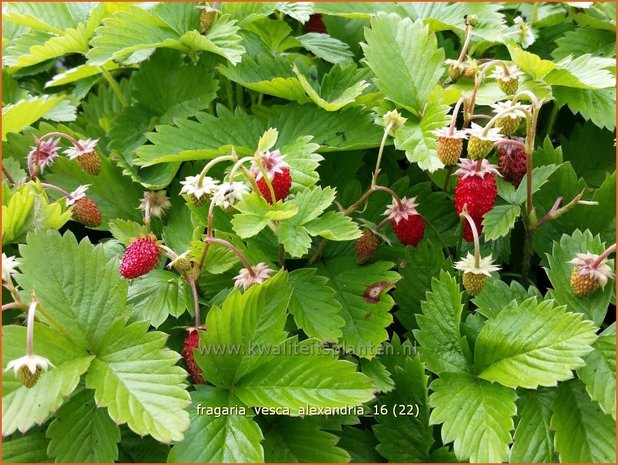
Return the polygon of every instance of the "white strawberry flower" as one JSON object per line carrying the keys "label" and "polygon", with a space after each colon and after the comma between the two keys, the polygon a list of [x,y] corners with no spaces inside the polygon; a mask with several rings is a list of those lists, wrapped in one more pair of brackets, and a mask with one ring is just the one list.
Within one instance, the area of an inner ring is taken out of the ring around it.
{"label": "white strawberry flower", "polygon": [[234,286],[238,288],[242,287],[244,291],[255,284],[260,284],[267,280],[274,271],[264,263],[262,262],[252,267],[254,273],[253,277],[247,268],[242,268],[234,279]]}
{"label": "white strawberry flower", "polygon": [[[278,149],[273,151],[267,151],[261,155],[260,160],[265,171],[269,179],[272,180],[276,174],[282,174],[284,168],[289,168],[289,165],[284,161],[285,155],[282,155]],[[251,166],[250,172],[254,175],[256,181],[259,181],[263,176],[261,171],[256,162],[254,161]]]}
{"label": "white strawberry flower", "polygon": [[82,150],[76,146],[71,147],[64,152],[68,157],[68,158],[72,160],[95,151],[99,139],[92,140],[94,139],[88,139],[82,140],[81,138],[78,142],[82,148]]}
{"label": "white strawberry flower", "polygon": [[480,258],[478,268],[475,264],[475,259],[474,255],[468,252],[466,257],[454,263],[454,267],[459,270],[465,273],[482,274],[488,276],[493,272],[499,271],[501,267],[494,265],[491,254],[490,256]]}
{"label": "white strawberry flower", "polygon": [[242,199],[242,197],[250,191],[249,187],[243,183],[239,182],[222,182],[213,196],[213,201],[215,205],[225,209],[233,205],[238,201]]}
{"label": "white strawberry flower", "polygon": [[68,206],[70,206],[80,199],[86,197],[86,192],[90,186],[91,185],[80,185],[77,189],[70,193],[71,194],[67,197],[66,204]]}
{"label": "white strawberry flower", "polygon": [[195,198],[199,199],[204,196],[210,196],[217,190],[219,181],[208,176],[204,176],[200,184],[199,179],[199,175],[194,176],[189,176],[183,181],[181,181],[182,187],[180,192],[186,194],[195,196]]}
{"label": "white strawberry flower", "polygon": [[171,207],[171,203],[169,199],[166,195],[165,191],[160,191],[156,192],[152,191],[145,191],[142,199],[138,208],[144,211],[148,208],[149,212],[152,217],[156,217],[161,218],[165,213],[165,211]]}
{"label": "white strawberry flower", "polygon": [[19,372],[25,368],[29,370],[31,374],[35,374],[38,369],[45,372],[50,368],[55,366],[46,358],[32,354],[30,355],[26,355],[17,359],[10,361],[4,371],[14,370],[14,374],[17,376]]}
{"label": "white strawberry flower", "polygon": [[[493,113],[498,114],[506,111],[515,106],[511,101],[505,101],[503,102],[499,102],[489,105],[493,108]],[[504,117],[508,117],[512,119],[524,118],[527,115],[520,109],[514,109],[516,110],[511,110],[507,113],[502,116]],[[516,106],[521,107],[525,110],[530,111],[530,105],[524,105],[517,103]]]}
{"label": "white strawberry flower", "polygon": [[8,256],[4,253],[2,253],[2,280],[8,283],[11,279],[11,276],[16,273],[16,269],[20,264],[19,260],[14,256]]}
{"label": "white strawberry flower", "polygon": [[492,78],[503,81],[508,82],[513,79],[517,79],[524,75],[517,65],[507,65],[505,70],[505,66],[498,65],[493,71],[490,76]]}
{"label": "white strawberry flower", "polygon": [[394,198],[392,203],[388,206],[384,214],[387,215],[388,219],[393,219],[398,224],[402,220],[407,220],[409,216],[412,216],[418,214],[416,208],[418,205],[416,202],[416,197],[410,198],[403,197],[401,200],[401,206]]}
{"label": "white strawberry flower", "polygon": [[440,138],[461,139],[467,139],[467,134],[465,130],[460,130],[454,129],[451,135],[450,126],[446,126],[432,131],[435,136]]}
{"label": "white strawberry flower", "polygon": [[594,279],[603,287],[607,282],[607,281],[613,277],[613,273],[610,266],[607,263],[605,259],[596,265],[594,263],[599,257],[599,255],[587,252],[588,253],[577,253],[575,258],[569,261],[568,263],[572,264],[579,268],[579,274],[582,276],[588,276],[593,279]]}
{"label": "white strawberry flower", "polygon": [[467,129],[466,131],[470,138],[474,137],[480,140],[485,141],[489,141],[494,142],[502,139],[505,137],[500,133],[500,129],[495,127],[490,128],[485,132],[485,128],[473,122],[471,124],[471,128]]}
{"label": "white strawberry flower", "polygon": [[465,178],[472,176],[484,177],[484,175],[488,173],[500,176],[500,174],[496,166],[490,164],[485,158],[481,162],[481,166],[479,170],[477,170],[477,166],[478,162],[467,158],[461,158],[458,164],[460,168],[456,170],[454,174],[460,177]]}

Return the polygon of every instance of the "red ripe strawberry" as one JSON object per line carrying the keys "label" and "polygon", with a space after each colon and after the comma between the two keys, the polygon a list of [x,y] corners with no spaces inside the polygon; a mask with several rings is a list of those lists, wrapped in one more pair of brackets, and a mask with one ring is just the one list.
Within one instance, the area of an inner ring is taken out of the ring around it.
{"label": "red ripe strawberry", "polygon": [[128,246],[122,258],[120,266],[120,274],[127,279],[133,279],[149,273],[156,265],[159,259],[159,255],[160,251],[155,239],[153,236],[148,236],[137,239]]}
{"label": "red ripe strawberry", "polygon": [[88,227],[97,227],[101,225],[102,221],[102,215],[100,210],[94,201],[92,201],[89,197],[84,195],[84,196],[74,201],[72,205],[72,218]]}
{"label": "red ripe strawberry", "polygon": [[321,14],[312,14],[309,18],[307,25],[306,32],[309,33],[327,33],[326,27],[322,19]]}
{"label": "red ripe strawberry", "polygon": [[194,384],[205,384],[202,374],[202,371],[196,362],[193,351],[199,347],[199,332],[194,328],[190,328],[183,344],[182,355],[187,366],[187,369],[192,379]]}
{"label": "red ripe strawberry", "polygon": [[[499,146],[499,171],[505,180],[509,181],[517,188],[526,174],[527,164],[527,158],[523,149],[517,145],[513,144],[503,144]],[[524,141],[520,138],[515,139],[519,141]]]}
{"label": "red ripe strawberry", "polygon": [[251,172],[255,177],[256,183],[259,190],[263,197],[271,204],[277,201],[285,199],[289,194],[292,182],[289,165],[283,160],[285,156],[281,154],[279,150],[268,151],[261,156],[260,162],[264,171],[271,183],[274,193],[275,199],[273,200],[268,184],[264,178],[262,170],[255,161],[252,165]]}
{"label": "red ripe strawberry", "polygon": [[424,236],[425,225],[424,220],[420,214],[414,214],[405,219],[400,220],[398,223],[393,219],[391,219],[391,224],[396,235],[402,244],[416,246]]}
{"label": "red ripe strawberry", "polygon": [[497,186],[493,175],[498,171],[484,159],[481,163],[481,168],[477,171],[477,162],[463,158],[456,173],[459,177],[455,190],[455,195],[454,200],[457,213],[460,214],[463,210],[464,206],[467,206],[467,211],[474,219],[481,219],[484,214],[492,209],[495,203],[497,192]]}
{"label": "red ripe strawberry", "polygon": [[[289,168],[282,168],[282,173],[275,173],[271,181],[272,186],[275,196],[275,202],[286,198],[290,191],[292,181]],[[270,203],[274,203],[272,200],[272,196],[266,180],[262,176],[257,182],[257,186],[264,198]]]}
{"label": "red ripe strawberry", "polygon": [[392,204],[388,206],[385,214],[389,218],[394,231],[399,240],[402,244],[416,246],[423,237],[424,233],[425,225],[423,218],[416,210],[416,198],[407,199],[405,196],[400,203],[394,200]]}

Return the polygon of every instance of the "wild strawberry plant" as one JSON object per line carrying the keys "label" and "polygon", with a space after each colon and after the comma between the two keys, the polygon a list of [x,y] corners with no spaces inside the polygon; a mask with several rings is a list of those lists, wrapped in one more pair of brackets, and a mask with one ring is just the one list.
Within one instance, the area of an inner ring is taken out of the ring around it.
{"label": "wild strawberry plant", "polygon": [[614,255],[615,249],[615,5],[611,3],[98,3],[18,3],[3,5],[2,364],[2,453],[4,462],[348,462],[615,462],[616,409]]}

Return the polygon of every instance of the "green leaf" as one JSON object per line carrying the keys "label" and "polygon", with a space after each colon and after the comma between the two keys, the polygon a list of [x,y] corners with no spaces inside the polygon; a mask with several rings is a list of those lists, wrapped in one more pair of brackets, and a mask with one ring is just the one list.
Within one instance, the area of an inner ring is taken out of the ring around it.
{"label": "green leaf", "polygon": [[406,248],[404,252],[404,258],[407,264],[398,270],[402,277],[393,293],[394,298],[398,306],[397,317],[408,331],[417,328],[415,315],[421,312],[421,303],[424,299],[427,291],[431,289],[432,276],[438,276],[441,270],[451,269],[452,265],[445,257],[440,246],[432,241],[421,241],[416,248]]}
{"label": "green leaf", "polygon": [[513,388],[520,387],[535,389],[539,386],[555,386],[558,381],[563,381],[574,377],[572,371],[584,365],[583,357],[592,351],[592,344],[596,339],[594,323],[582,319],[581,315],[566,312],[565,307],[555,307],[552,301],[537,302],[536,298],[530,298],[520,305],[514,302],[485,324],[477,339],[475,349],[475,365],[481,378]]}
{"label": "green leaf", "polygon": [[306,23],[314,12],[314,2],[277,2],[277,10],[293,18],[302,23]]}
{"label": "green leaf", "polygon": [[322,33],[307,33],[300,36],[294,37],[299,41],[302,46],[318,57],[327,62],[335,64],[349,62],[354,56],[348,45],[338,39]]}
{"label": "green leaf", "polygon": [[136,150],[137,159],[133,160],[135,164],[144,167],[167,162],[174,162],[209,159],[224,153],[228,154],[233,146],[239,154],[253,154],[259,138],[263,132],[263,125],[248,115],[239,106],[234,113],[219,104],[217,110],[217,116],[201,112],[196,114],[190,119],[176,119],[173,125],[160,125],[156,127],[156,132],[148,133],[147,138],[153,145],[145,145]]}
{"label": "green leaf", "polygon": [[10,104],[3,106],[2,113],[3,126],[2,127],[2,140],[7,141],[7,133],[18,132],[36,122],[51,110],[65,101],[65,97],[59,95],[47,96],[28,97],[19,101],[14,104]]}
{"label": "green leaf", "polygon": [[561,462],[582,463],[604,462],[613,464],[616,460],[616,422],[608,415],[604,415],[600,407],[589,398],[582,381],[574,380],[566,383],[561,383],[558,389],[558,394],[552,406],[554,413],[551,420],[551,427],[555,432],[555,446]]}
{"label": "green leaf", "polygon": [[[550,177],[559,167],[558,165],[544,165],[533,169],[532,174],[532,187],[531,192],[533,194],[539,191],[543,185],[547,182]],[[514,198],[511,200],[506,200],[515,205],[522,205],[526,200],[527,192],[526,183],[521,183],[515,192]]]}
{"label": "green leaf", "polygon": [[148,332],[148,322],[136,322],[124,327],[124,322],[118,322],[111,327],[101,342],[101,347],[89,370],[86,380],[86,387],[95,390],[95,398],[98,406],[107,407],[110,417],[118,424],[126,423],[136,433],[142,435],[150,434],[159,441],[165,443],[182,440],[184,431],[189,428],[189,415],[185,410],[190,400],[184,384],[186,377],[186,372],[175,364],[181,356],[165,346],[167,336],[160,332]]}
{"label": "green leaf", "polygon": [[313,142],[312,136],[301,136],[292,141],[287,142],[281,146],[281,152],[286,156],[285,160],[290,166],[290,174],[292,178],[292,185],[290,191],[293,193],[300,192],[317,184],[319,177],[317,170],[319,162],[323,160],[322,156],[316,153],[320,146]]}
{"label": "green leaf", "polygon": [[497,205],[489,212],[484,215],[483,224],[483,231],[486,240],[495,240],[501,237],[508,235],[514,226],[517,219],[521,213],[521,207],[518,205]]}
{"label": "green leaf", "polygon": [[329,285],[329,280],[325,277],[316,274],[316,269],[312,268],[297,269],[289,274],[289,279],[292,290],[292,294],[289,304],[289,309],[293,316],[297,326],[303,330],[310,337],[314,337],[324,341],[336,341],[342,337],[341,327],[345,325],[345,321],[340,315],[341,305],[335,298],[336,293]]}
{"label": "green leaf", "polygon": [[553,87],[553,93],[559,105],[567,105],[573,114],[579,114],[586,120],[592,121],[597,127],[606,128],[612,131],[616,126],[616,115],[611,111],[615,108],[616,102],[616,94],[615,89],[610,88],[606,89],[590,90],[559,86]]}
{"label": "green leaf", "polygon": [[536,79],[541,79],[557,67],[555,63],[549,60],[542,59],[537,55],[513,46],[508,46],[509,53],[514,63],[524,72],[532,75]]}
{"label": "green leaf", "polygon": [[577,88],[582,89],[599,89],[615,87],[615,77],[606,68],[611,67],[614,59],[606,59],[599,57],[594,57],[589,54],[586,54],[571,60],[564,60],[556,66],[558,67],[542,78],[546,82],[552,85],[557,85]]}
{"label": "green leaf", "polygon": [[[395,390],[379,398],[375,408],[379,413],[384,405],[388,413],[376,416],[377,424],[373,426],[373,430],[380,443],[376,448],[380,454],[392,462],[424,462],[430,460],[429,451],[434,441],[432,435],[433,429],[429,424],[429,408],[427,400],[427,383],[429,378],[425,373],[424,366],[419,356],[412,357],[408,355],[395,358],[396,362],[390,364],[389,369],[395,383]],[[414,411],[410,413],[410,406],[414,406]]]}
{"label": "green leaf", "polygon": [[432,172],[444,167],[444,165],[437,156],[436,145],[436,138],[432,131],[446,126],[451,118],[448,115],[449,107],[434,100],[429,102],[421,117],[412,116],[401,129],[394,134],[395,147],[399,150],[405,150],[406,156],[410,162],[417,163],[420,168],[427,171]]}
{"label": "green leaf", "polygon": [[336,435],[322,430],[317,424],[310,422],[305,419],[286,417],[278,417],[264,432],[264,453],[266,462],[291,463],[309,462],[318,463],[342,463],[350,461],[350,455],[344,450],[336,446],[339,440]]}
{"label": "green leaf", "polygon": [[[379,14],[371,19],[371,29],[366,29],[365,34],[367,44],[362,46],[370,68],[376,76],[376,84],[378,88],[387,98],[400,105],[418,113],[422,111],[431,92],[443,73],[442,66],[444,59],[444,51],[438,48],[436,36],[428,31],[421,21],[412,22],[409,18],[402,19],[396,15]],[[419,73],[420,68],[423,72]]]}
{"label": "green leaf", "polygon": [[439,378],[432,382],[430,387],[433,392],[428,400],[432,409],[429,424],[442,424],[441,435],[444,444],[454,442],[454,451],[459,461],[484,462],[503,462],[507,459],[513,426],[513,417],[516,411],[516,395],[515,391],[495,383],[491,383],[464,373],[452,373],[444,372]]}
{"label": "green leaf", "polygon": [[190,293],[184,280],[175,273],[162,270],[154,270],[146,275],[131,282],[128,294],[127,303],[133,306],[134,315],[140,320],[149,321],[151,325],[157,328],[166,321],[170,315],[176,317],[181,316],[192,302],[187,302],[186,297]]}
{"label": "green leaf", "polygon": [[105,410],[98,408],[95,404],[92,391],[82,390],[61,407],[52,423],[48,427],[46,435],[50,440],[48,454],[59,462],[69,463],[94,462],[114,462],[118,457],[118,443],[120,439],[120,429],[110,418]]}
{"label": "green leaf", "polygon": [[3,13],[3,17],[8,21],[37,30],[51,32],[60,34],[66,28],[73,27],[87,19],[93,7],[93,3],[70,3],[48,4],[35,4],[16,2],[8,3],[6,9]]}
{"label": "green leaf", "polygon": [[65,334],[70,334],[71,338],[83,348],[97,350],[104,347],[102,342],[108,330],[114,322],[127,316],[126,304],[127,283],[119,275],[117,262],[106,260],[102,247],[95,247],[86,239],[79,243],[70,232],[62,236],[56,231],[50,230],[30,234],[26,245],[19,247],[22,260],[20,269],[23,274],[17,277],[18,284],[26,291],[36,291],[37,299],[46,312],[39,316],[43,321],[48,321]]}
{"label": "green leaf", "polygon": [[218,82],[214,77],[211,64],[204,59],[194,64],[185,63],[181,54],[174,50],[163,49],[158,51],[146,61],[140,65],[139,69],[131,78],[133,97],[153,114],[159,116],[158,123],[172,122],[174,118],[191,116],[204,109],[216,98],[218,87]]}
{"label": "green leaf", "polygon": [[341,315],[346,323],[342,330],[343,336],[339,344],[346,350],[351,350],[360,357],[371,359],[379,352],[380,344],[388,339],[386,328],[392,323],[392,316],[389,312],[394,303],[392,297],[384,291],[377,302],[365,299],[364,294],[368,288],[382,283],[386,286],[392,285],[400,279],[399,274],[390,270],[394,265],[389,262],[377,262],[358,267],[353,257],[342,256],[327,261],[318,267],[318,273],[328,278],[336,293],[336,299],[342,304]]}
{"label": "green leaf", "polygon": [[226,298],[221,308],[213,306],[207,315],[205,324],[208,329],[206,333],[201,335],[201,350],[194,352],[196,361],[203,371],[205,379],[217,386],[226,388],[232,385],[238,385],[237,381],[245,374],[254,369],[261,360],[258,353],[252,353],[262,347],[277,346],[285,340],[284,330],[287,306],[290,296],[287,273],[281,271],[260,285],[254,285],[242,294],[239,290],[232,291]]}
{"label": "green leaf", "polygon": [[109,61],[104,64],[99,66],[95,66],[87,64],[80,65],[54,75],[45,85],[45,88],[60,86],[68,84],[101,74],[101,69],[104,69],[108,71],[112,71],[118,69],[119,65],[111,61]]}
{"label": "green leaf", "polygon": [[146,230],[145,226],[134,221],[120,219],[116,219],[108,222],[109,229],[114,238],[124,245],[127,246],[133,238],[139,237],[140,233],[146,234]]}
{"label": "green leaf", "polygon": [[379,146],[383,131],[381,127],[374,124],[372,115],[362,108],[356,107],[345,108],[337,112],[328,112],[311,104],[300,105],[296,104],[287,104],[279,116],[269,119],[269,125],[279,128],[279,143],[283,144],[293,141],[300,136],[309,134],[313,136],[313,141],[320,145],[319,152],[356,150],[375,147]]}
{"label": "green leaf", "polygon": [[573,30],[565,32],[562,36],[556,39],[556,47],[551,54],[555,60],[560,60],[566,58],[570,55],[576,56],[590,53],[597,56],[614,57],[616,53],[616,48],[615,37],[613,33],[606,31],[589,28],[576,28]]}
{"label": "green leaf", "polygon": [[167,5],[160,5],[149,10],[133,5],[125,10],[119,10],[105,20],[90,43],[91,47],[87,54],[89,64],[100,65],[111,59],[118,62],[128,61],[136,52],[161,47],[173,48],[190,55],[200,51],[208,51],[224,57],[233,64],[238,63],[242,55],[245,51],[241,44],[242,39],[237,33],[239,28],[229,16],[223,15],[214,22],[206,35],[202,35],[195,29],[198,25],[199,12],[191,3],[178,3]]}
{"label": "green leaf", "polygon": [[309,101],[301,84],[291,70],[292,62],[284,56],[263,53],[254,58],[248,55],[244,56],[240,64],[236,66],[227,65],[227,67],[220,66],[216,67],[226,78],[254,91],[302,103]]}
{"label": "green leaf", "polygon": [[578,297],[573,294],[570,285],[570,276],[574,266],[568,263],[578,253],[593,253],[600,254],[606,249],[598,236],[593,237],[589,230],[582,232],[577,230],[570,236],[563,234],[559,243],[554,241],[552,254],[547,256],[549,267],[545,269],[553,287],[549,294],[558,304],[567,306],[570,311],[581,314],[598,325],[602,323],[606,315],[611,298],[613,285],[609,282],[603,290],[599,290],[587,297]]}
{"label": "green leaf", "polygon": [[349,453],[353,463],[376,463],[383,459],[375,449],[378,443],[373,433],[369,430],[344,425],[341,431],[336,432],[340,439],[338,445]]}
{"label": "green leaf", "polygon": [[528,463],[552,463],[557,462],[554,450],[554,435],[550,427],[550,422],[552,414],[551,404],[555,396],[553,391],[526,391],[523,400],[523,408],[518,409],[519,420],[514,435],[509,462]]}
{"label": "green leaf", "polygon": [[285,220],[291,218],[297,214],[298,208],[291,202],[277,202],[271,205],[259,194],[254,192],[245,196],[234,206],[240,213],[234,215],[231,222],[235,232],[242,238],[248,238],[256,235],[272,221]]}
{"label": "green leaf", "polygon": [[21,68],[31,66],[48,60],[55,59],[67,54],[85,54],[88,49],[88,42],[105,14],[105,5],[99,5],[91,10],[90,16],[86,22],[81,22],[74,27],[69,27],[57,33],[41,31],[31,31],[16,38],[6,50],[3,62],[7,66],[14,68]]}
{"label": "green leaf", "polygon": [[382,392],[388,392],[393,390],[395,383],[391,377],[391,374],[378,358],[374,358],[370,360],[366,359],[361,359],[359,364],[361,369],[361,372],[372,379],[375,387]]}
{"label": "green leaf", "polygon": [[585,359],[586,365],[577,370],[578,377],[584,382],[587,391],[592,399],[598,403],[605,413],[615,419],[616,415],[616,339],[615,334],[604,335],[604,331],[593,345],[594,349]]}
{"label": "green leaf", "polygon": [[49,441],[46,439],[43,431],[35,431],[26,435],[20,436],[16,435],[7,439],[3,439],[2,450],[2,463],[48,463],[54,461],[47,456],[47,449]]}
{"label": "green leaf", "polygon": [[[311,100],[319,106],[327,111],[336,111],[353,102],[369,85],[366,81],[362,79],[367,73],[363,70],[358,70],[355,64],[351,63],[344,67],[339,64],[335,65],[322,79],[320,83],[310,83],[305,75],[300,72],[295,65],[293,71],[296,75],[301,85]],[[317,85],[317,89],[312,86]]]}
{"label": "green leaf", "polygon": [[516,281],[511,281],[510,285],[498,279],[490,279],[483,289],[473,300],[474,304],[478,307],[477,312],[489,319],[493,319],[513,301],[516,301],[519,305],[531,297],[537,297],[539,301],[543,297],[536,287],[530,286],[527,290],[520,284]]}
{"label": "green leaf", "polygon": [[216,415],[216,410],[231,407],[244,408],[244,405],[228,392],[213,386],[198,386],[196,391],[191,393],[192,405],[201,406],[206,409],[211,407],[213,414],[198,414],[197,407],[190,408],[191,426],[183,441],[176,444],[172,449],[167,462],[204,463],[264,463],[264,453],[261,443],[263,436],[259,427],[249,414],[230,414]]}
{"label": "green leaf", "polygon": [[[16,431],[25,432],[35,425],[44,423],[52,412],[56,411],[77,386],[81,376],[89,367],[93,357],[67,337],[55,330],[37,323],[34,328],[34,337],[36,341],[36,354],[51,361],[55,367],[43,373],[35,386],[29,389],[22,385],[12,371],[3,372],[2,381],[2,435],[6,436]],[[22,326],[7,325],[2,328],[2,366],[4,371],[10,361],[24,356],[26,345],[26,328]]]}
{"label": "green leaf", "polygon": [[357,365],[351,362],[337,359],[335,352],[330,352],[315,340],[307,340],[301,343],[283,343],[280,357],[275,353],[264,363],[238,380],[236,384],[235,394],[247,405],[253,407],[288,408],[291,414],[298,415],[308,414],[306,410],[308,406],[316,408],[338,408],[358,406],[372,399],[374,388],[371,379],[356,371]]}
{"label": "green leaf", "polygon": [[351,218],[346,216],[341,212],[330,211],[319,217],[309,222],[304,225],[305,230],[312,236],[320,236],[332,241],[347,241],[359,238],[362,234],[357,224]]}
{"label": "green leaf", "polygon": [[422,313],[416,316],[419,329],[414,331],[415,338],[420,344],[423,357],[428,369],[436,374],[444,372],[471,372],[470,350],[465,339],[461,334],[460,327],[463,307],[462,303],[462,293],[456,280],[446,271],[440,271],[439,278],[433,277],[431,284],[431,292],[427,293],[426,300],[421,303]]}
{"label": "green leaf", "polygon": [[50,229],[59,229],[69,220],[71,213],[63,209],[60,203],[50,203],[40,184],[29,183],[20,186],[12,193],[5,195],[4,200],[7,204],[2,206],[2,243],[6,244],[24,242],[28,232]]}

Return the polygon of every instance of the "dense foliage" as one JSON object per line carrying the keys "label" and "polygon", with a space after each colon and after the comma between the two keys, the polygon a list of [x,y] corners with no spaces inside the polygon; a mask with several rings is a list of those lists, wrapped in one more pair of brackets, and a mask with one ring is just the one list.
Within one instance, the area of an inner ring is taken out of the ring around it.
{"label": "dense foliage", "polygon": [[616,415],[615,244],[615,3],[22,3],[3,4],[2,134],[3,154],[2,211],[3,280],[2,337],[2,458],[4,462],[503,462],[615,462]]}

